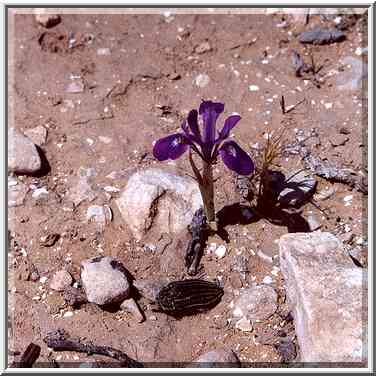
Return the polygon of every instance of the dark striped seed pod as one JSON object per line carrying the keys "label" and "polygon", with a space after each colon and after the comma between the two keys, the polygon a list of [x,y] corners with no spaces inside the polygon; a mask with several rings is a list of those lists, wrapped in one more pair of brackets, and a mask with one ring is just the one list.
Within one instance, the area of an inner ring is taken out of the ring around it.
{"label": "dark striped seed pod", "polygon": [[205,311],[213,307],[219,303],[224,293],[222,288],[215,283],[197,279],[187,279],[189,280],[175,281],[170,283],[162,288],[157,297],[157,302],[161,310],[166,313],[175,316],[180,316],[192,314]]}

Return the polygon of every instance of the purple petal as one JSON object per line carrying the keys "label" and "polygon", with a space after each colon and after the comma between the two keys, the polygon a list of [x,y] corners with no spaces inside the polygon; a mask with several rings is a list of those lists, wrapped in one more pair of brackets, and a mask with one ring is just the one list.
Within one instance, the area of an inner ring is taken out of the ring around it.
{"label": "purple petal", "polygon": [[214,144],[215,140],[216,121],[218,117],[224,110],[224,105],[223,103],[208,101],[203,101],[200,106],[199,110],[199,114],[202,115],[203,121],[203,142],[209,144]]}
{"label": "purple petal", "polygon": [[201,139],[195,135],[191,133],[190,134],[190,129],[186,120],[182,123],[181,127],[183,130],[186,138],[192,143],[196,143],[199,145],[201,145]]}
{"label": "purple petal", "polygon": [[217,142],[220,141],[225,140],[229,135],[232,128],[240,121],[241,117],[238,115],[230,115],[226,120],[222,129],[219,133],[219,137],[217,141]]}
{"label": "purple petal", "polygon": [[225,165],[230,169],[234,171],[240,175],[249,175],[254,172],[255,168],[253,161],[250,157],[236,142],[232,141],[227,141],[220,147],[219,152]]}
{"label": "purple petal", "polygon": [[153,149],[153,153],[154,157],[160,161],[164,161],[165,160],[170,159],[174,160],[180,157],[187,149],[190,142],[182,133],[177,133],[158,140],[155,144]]}
{"label": "purple petal", "polygon": [[188,115],[187,121],[189,126],[189,127],[194,135],[200,140],[201,138],[201,136],[198,124],[198,114],[197,110],[191,110]]}

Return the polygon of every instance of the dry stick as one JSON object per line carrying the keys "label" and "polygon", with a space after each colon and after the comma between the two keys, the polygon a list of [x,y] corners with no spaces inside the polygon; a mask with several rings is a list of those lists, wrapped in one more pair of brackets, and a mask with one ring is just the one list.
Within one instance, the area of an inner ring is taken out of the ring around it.
{"label": "dry stick", "polygon": [[95,345],[91,343],[83,343],[78,340],[69,339],[67,333],[63,330],[57,330],[57,331],[48,333],[44,340],[48,347],[56,351],[73,351],[86,353],[90,355],[95,354],[107,356],[120,361],[122,366],[132,368],[144,368],[143,364],[131,358],[124,353],[119,350],[106,346],[101,346]]}
{"label": "dry stick", "polygon": [[33,343],[30,343],[23,354],[20,360],[19,365],[20,368],[31,368],[39,356],[41,351],[41,347]]}

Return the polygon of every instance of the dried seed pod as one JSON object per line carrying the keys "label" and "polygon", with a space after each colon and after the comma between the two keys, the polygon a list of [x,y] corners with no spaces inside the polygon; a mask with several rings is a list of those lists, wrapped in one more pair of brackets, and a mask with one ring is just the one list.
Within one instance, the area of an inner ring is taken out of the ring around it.
{"label": "dried seed pod", "polygon": [[161,289],[157,297],[157,302],[160,309],[164,312],[173,316],[180,316],[192,314],[205,311],[213,307],[219,303],[224,293],[222,288],[216,283],[206,281],[197,279],[187,279],[189,280],[175,281],[170,283]]}

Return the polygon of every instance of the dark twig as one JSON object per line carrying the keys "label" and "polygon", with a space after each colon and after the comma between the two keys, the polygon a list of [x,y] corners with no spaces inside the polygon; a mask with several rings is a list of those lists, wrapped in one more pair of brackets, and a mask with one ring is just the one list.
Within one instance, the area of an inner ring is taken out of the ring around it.
{"label": "dark twig", "polygon": [[70,339],[69,334],[65,331],[61,329],[53,332],[48,333],[44,340],[48,347],[53,349],[55,351],[73,351],[86,353],[90,355],[95,354],[107,356],[117,360],[121,363],[122,366],[132,368],[144,368],[143,364],[134,360],[119,350],[106,346],[100,346],[90,343],[83,343],[79,340]]}
{"label": "dark twig", "polygon": [[40,355],[41,349],[41,347],[33,343],[30,343],[26,349],[24,353],[23,353],[18,366],[21,368],[31,368],[36,361]]}
{"label": "dark twig", "polygon": [[294,110],[295,108],[301,104],[307,100],[304,98],[300,101],[294,105],[288,108],[286,108],[284,96],[282,95],[280,102],[282,114],[287,114]]}

